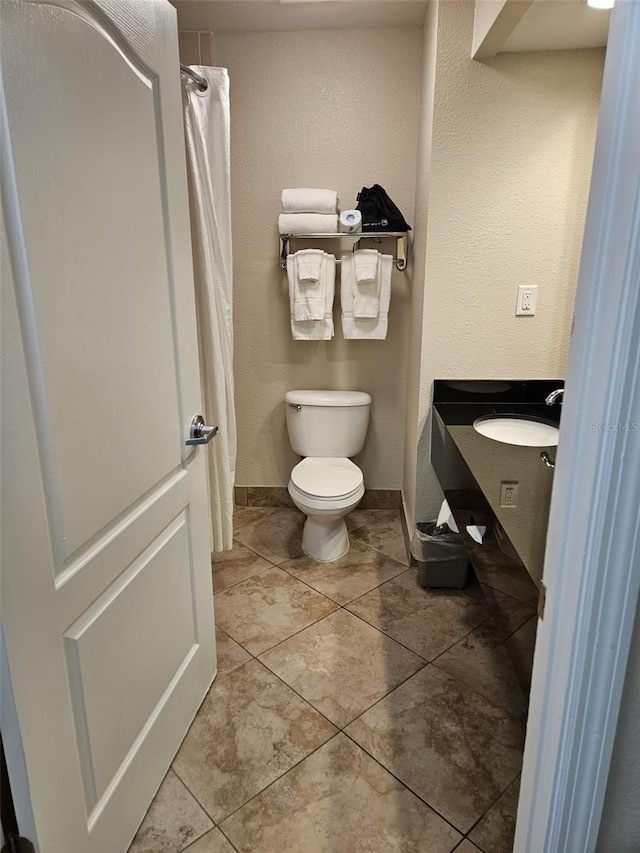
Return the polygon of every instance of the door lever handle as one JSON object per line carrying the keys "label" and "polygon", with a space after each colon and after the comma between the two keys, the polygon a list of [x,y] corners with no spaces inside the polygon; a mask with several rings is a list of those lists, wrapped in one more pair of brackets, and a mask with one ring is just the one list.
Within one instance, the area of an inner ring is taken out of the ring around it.
{"label": "door lever handle", "polygon": [[202,415],[195,415],[191,421],[190,430],[190,437],[185,442],[186,445],[201,445],[208,444],[211,440],[219,431],[217,426],[207,426]]}

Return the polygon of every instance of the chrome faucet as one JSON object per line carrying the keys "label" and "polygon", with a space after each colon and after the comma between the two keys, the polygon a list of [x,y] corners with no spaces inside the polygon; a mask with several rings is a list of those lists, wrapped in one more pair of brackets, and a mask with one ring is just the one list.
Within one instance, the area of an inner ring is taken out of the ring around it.
{"label": "chrome faucet", "polygon": [[546,405],[551,406],[557,402],[559,397],[563,396],[564,392],[564,388],[560,388],[551,392],[545,399]]}

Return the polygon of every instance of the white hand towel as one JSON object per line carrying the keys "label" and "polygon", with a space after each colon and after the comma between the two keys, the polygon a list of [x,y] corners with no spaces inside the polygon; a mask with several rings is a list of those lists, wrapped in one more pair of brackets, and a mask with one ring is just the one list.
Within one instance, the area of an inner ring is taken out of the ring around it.
{"label": "white hand towel", "polygon": [[338,199],[337,192],[325,189],[303,188],[295,188],[282,190],[282,213],[305,213],[336,214],[338,210]]}
{"label": "white hand towel", "polygon": [[353,298],[353,315],[357,318],[377,318],[380,312],[379,298],[381,285],[380,277],[381,265],[379,261],[379,253],[375,250],[357,250],[353,254],[355,274]]}
{"label": "white hand towel", "polygon": [[338,218],[337,214],[294,213],[288,214],[282,213],[279,217],[278,225],[280,234],[290,234],[300,236],[307,234],[322,233],[337,233],[338,223]]}
{"label": "white hand towel", "polygon": [[377,317],[371,318],[358,318],[354,316],[354,308],[355,264],[352,254],[342,257],[341,275],[342,329],[344,339],[385,339],[388,331],[388,315],[391,291],[391,275],[393,263],[393,258],[389,255],[381,255],[379,259],[380,282],[379,305],[379,313]]}
{"label": "white hand towel", "polygon": [[324,288],[324,313],[321,319],[296,320],[294,315],[295,297],[295,278],[289,275],[289,270],[295,266],[295,256],[289,255],[287,259],[287,264],[291,313],[291,332],[294,340],[329,340],[334,336],[333,305],[335,290],[335,276],[336,262],[334,256],[325,254],[321,269],[321,282]]}
{"label": "white hand towel", "polygon": [[310,282],[317,282],[320,277],[322,262],[325,254],[322,250],[316,249],[305,249],[295,253],[297,266],[298,278],[299,283]]}
{"label": "white hand towel", "polygon": [[354,251],[355,270],[357,283],[375,281],[378,276],[378,267],[379,251],[372,249],[363,249]]}
{"label": "white hand towel", "polygon": [[287,263],[287,272],[289,283],[289,288],[293,301],[291,306],[293,318],[297,321],[314,320],[322,320],[325,313],[325,298],[327,279],[324,263],[324,253],[320,252],[318,279],[314,281],[301,281],[300,267],[298,253],[288,256]]}

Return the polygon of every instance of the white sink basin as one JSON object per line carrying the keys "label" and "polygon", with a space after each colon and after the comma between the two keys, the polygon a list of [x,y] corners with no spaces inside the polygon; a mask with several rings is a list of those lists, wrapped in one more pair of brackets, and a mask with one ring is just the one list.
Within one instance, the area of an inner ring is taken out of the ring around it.
{"label": "white sink basin", "polygon": [[493,440],[514,445],[534,447],[558,446],[559,429],[551,423],[534,417],[520,417],[505,415],[490,415],[478,418],[473,424],[475,430],[482,435]]}

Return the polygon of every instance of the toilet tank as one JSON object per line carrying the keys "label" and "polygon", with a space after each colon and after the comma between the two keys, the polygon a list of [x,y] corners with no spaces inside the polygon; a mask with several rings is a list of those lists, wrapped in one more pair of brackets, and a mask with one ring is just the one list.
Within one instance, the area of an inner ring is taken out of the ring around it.
{"label": "toilet tank", "polygon": [[285,394],[286,420],[291,446],[298,455],[305,457],[351,457],[359,453],[363,446],[367,430],[371,403],[371,396],[365,392],[351,391],[328,391],[294,390]]}

